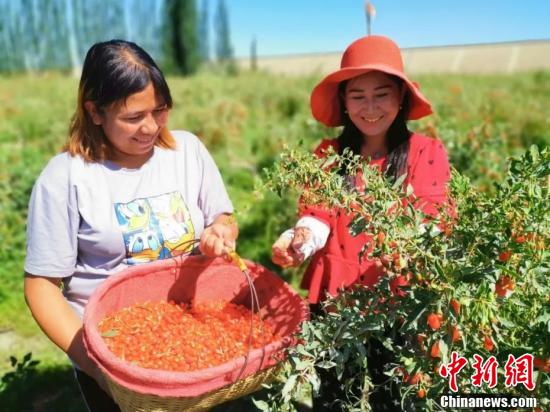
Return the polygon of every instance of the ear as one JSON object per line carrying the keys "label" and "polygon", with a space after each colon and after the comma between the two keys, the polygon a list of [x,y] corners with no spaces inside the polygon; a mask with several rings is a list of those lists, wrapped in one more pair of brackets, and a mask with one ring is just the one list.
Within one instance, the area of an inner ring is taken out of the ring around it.
{"label": "ear", "polygon": [[91,101],[84,101],[84,106],[87,112],[91,118],[93,123],[96,125],[101,125],[102,123],[102,118],[97,109],[96,105]]}

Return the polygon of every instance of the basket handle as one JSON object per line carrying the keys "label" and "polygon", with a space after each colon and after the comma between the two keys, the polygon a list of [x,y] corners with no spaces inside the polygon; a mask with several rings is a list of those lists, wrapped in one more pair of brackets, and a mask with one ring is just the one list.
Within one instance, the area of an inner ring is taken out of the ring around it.
{"label": "basket handle", "polygon": [[[250,320],[250,328],[248,344],[248,351],[241,369],[235,380],[235,382],[239,380],[247,365],[249,356],[252,350],[253,328],[253,316],[256,311],[258,312],[260,321],[260,333],[263,334],[263,321],[260,315],[260,307],[258,295],[249,271],[245,263],[235,250],[231,250],[228,255],[232,262],[236,264],[244,275],[249,286],[251,299],[251,305],[250,309],[252,313]],[[261,369],[261,367],[265,354],[265,347],[262,345],[262,358],[259,364],[258,373]]]}
{"label": "basket handle", "polygon": [[[250,309],[252,313],[250,320],[250,327],[248,343],[248,349],[243,365],[236,378],[235,382],[239,380],[247,366],[249,357],[252,350],[253,330],[253,314],[256,312],[260,313],[260,307],[258,295],[249,271],[245,263],[235,250],[230,250],[227,254],[227,258],[231,260],[241,271],[245,275],[250,291],[251,300],[250,305]],[[179,246],[186,244],[193,245],[200,243],[200,239],[192,239],[183,243]],[[261,370],[261,366],[263,362],[265,354],[265,349],[262,345],[262,358],[259,365],[258,372]],[[260,333],[263,334],[263,321],[259,315],[260,323]],[[185,255],[191,255],[195,249],[193,247],[191,250],[186,252]]]}

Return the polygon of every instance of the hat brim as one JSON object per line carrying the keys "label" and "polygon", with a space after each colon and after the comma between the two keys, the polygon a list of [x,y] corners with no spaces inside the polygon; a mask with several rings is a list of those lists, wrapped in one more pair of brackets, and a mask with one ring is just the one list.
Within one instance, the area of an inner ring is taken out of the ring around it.
{"label": "hat brim", "polygon": [[348,80],[371,71],[380,71],[397,77],[403,80],[410,92],[410,108],[408,116],[408,120],[416,120],[429,115],[433,113],[430,102],[420,91],[418,85],[411,81],[401,72],[384,65],[367,65],[357,67],[341,69],[332,73],[327,76],[313,89],[310,100],[310,106],[314,118],[329,127],[335,127],[343,124],[343,120],[341,114],[340,100],[338,95],[339,91],[339,84],[343,81]]}

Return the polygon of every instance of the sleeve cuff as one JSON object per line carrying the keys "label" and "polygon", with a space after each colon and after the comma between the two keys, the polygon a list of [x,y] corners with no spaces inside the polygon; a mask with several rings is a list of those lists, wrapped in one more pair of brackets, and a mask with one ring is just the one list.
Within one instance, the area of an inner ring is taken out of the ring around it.
{"label": "sleeve cuff", "polygon": [[303,227],[309,229],[312,235],[310,239],[301,246],[299,250],[296,251],[304,256],[304,260],[311,256],[324,247],[330,233],[330,227],[323,222],[312,217],[306,216],[299,219],[295,226],[296,228]]}

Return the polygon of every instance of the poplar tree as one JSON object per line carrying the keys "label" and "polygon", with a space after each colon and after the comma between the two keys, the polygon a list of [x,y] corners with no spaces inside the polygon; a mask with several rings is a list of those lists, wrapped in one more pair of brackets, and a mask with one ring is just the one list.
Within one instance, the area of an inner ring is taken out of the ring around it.
{"label": "poplar tree", "polygon": [[[33,71],[48,69],[71,69],[75,75],[79,75],[83,59],[90,46],[94,43],[115,38],[121,38],[136,42],[157,59],[162,60],[161,31],[166,25],[168,17],[162,14],[167,0],[115,0],[106,5],[104,0],[0,0],[0,72]],[[179,27],[189,28],[191,35],[185,37],[182,43],[185,51],[189,40],[196,42],[195,8],[193,0],[176,2],[175,7],[180,8],[180,15],[192,20],[191,26],[186,19]],[[186,68],[191,63],[187,59]]]}
{"label": "poplar tree", "polygon": [[255,36],[254,36],[251,43],[250,50],[250,69],[254,71],[257,70],[257,41]]}
{"label": "poplar tree", "polygon": [[199,62],[199,57],[197,35],[197,15],[196,11],[195,0],[167,0],[166,4],[167,40],[167,48],[169,67],[178,72],[184,74],[190,74],[197,70]]}
{"label": "poplar tree", "polygon": [[203,0],[201,9],[200,14],[198,30],[198,39],[200,55],[202,61],[205,62],[209,61],[210,57],[209,36],[209,0]]}
{"label": "poplar tree", "polygon": [[216,56],[218,61],[222,63],[232,62],[233,56],[233,51],[230,38],[230,28],[227,8],[224,0],[218,0],[218,6],[216,12],[215,21],[216,43]]}

